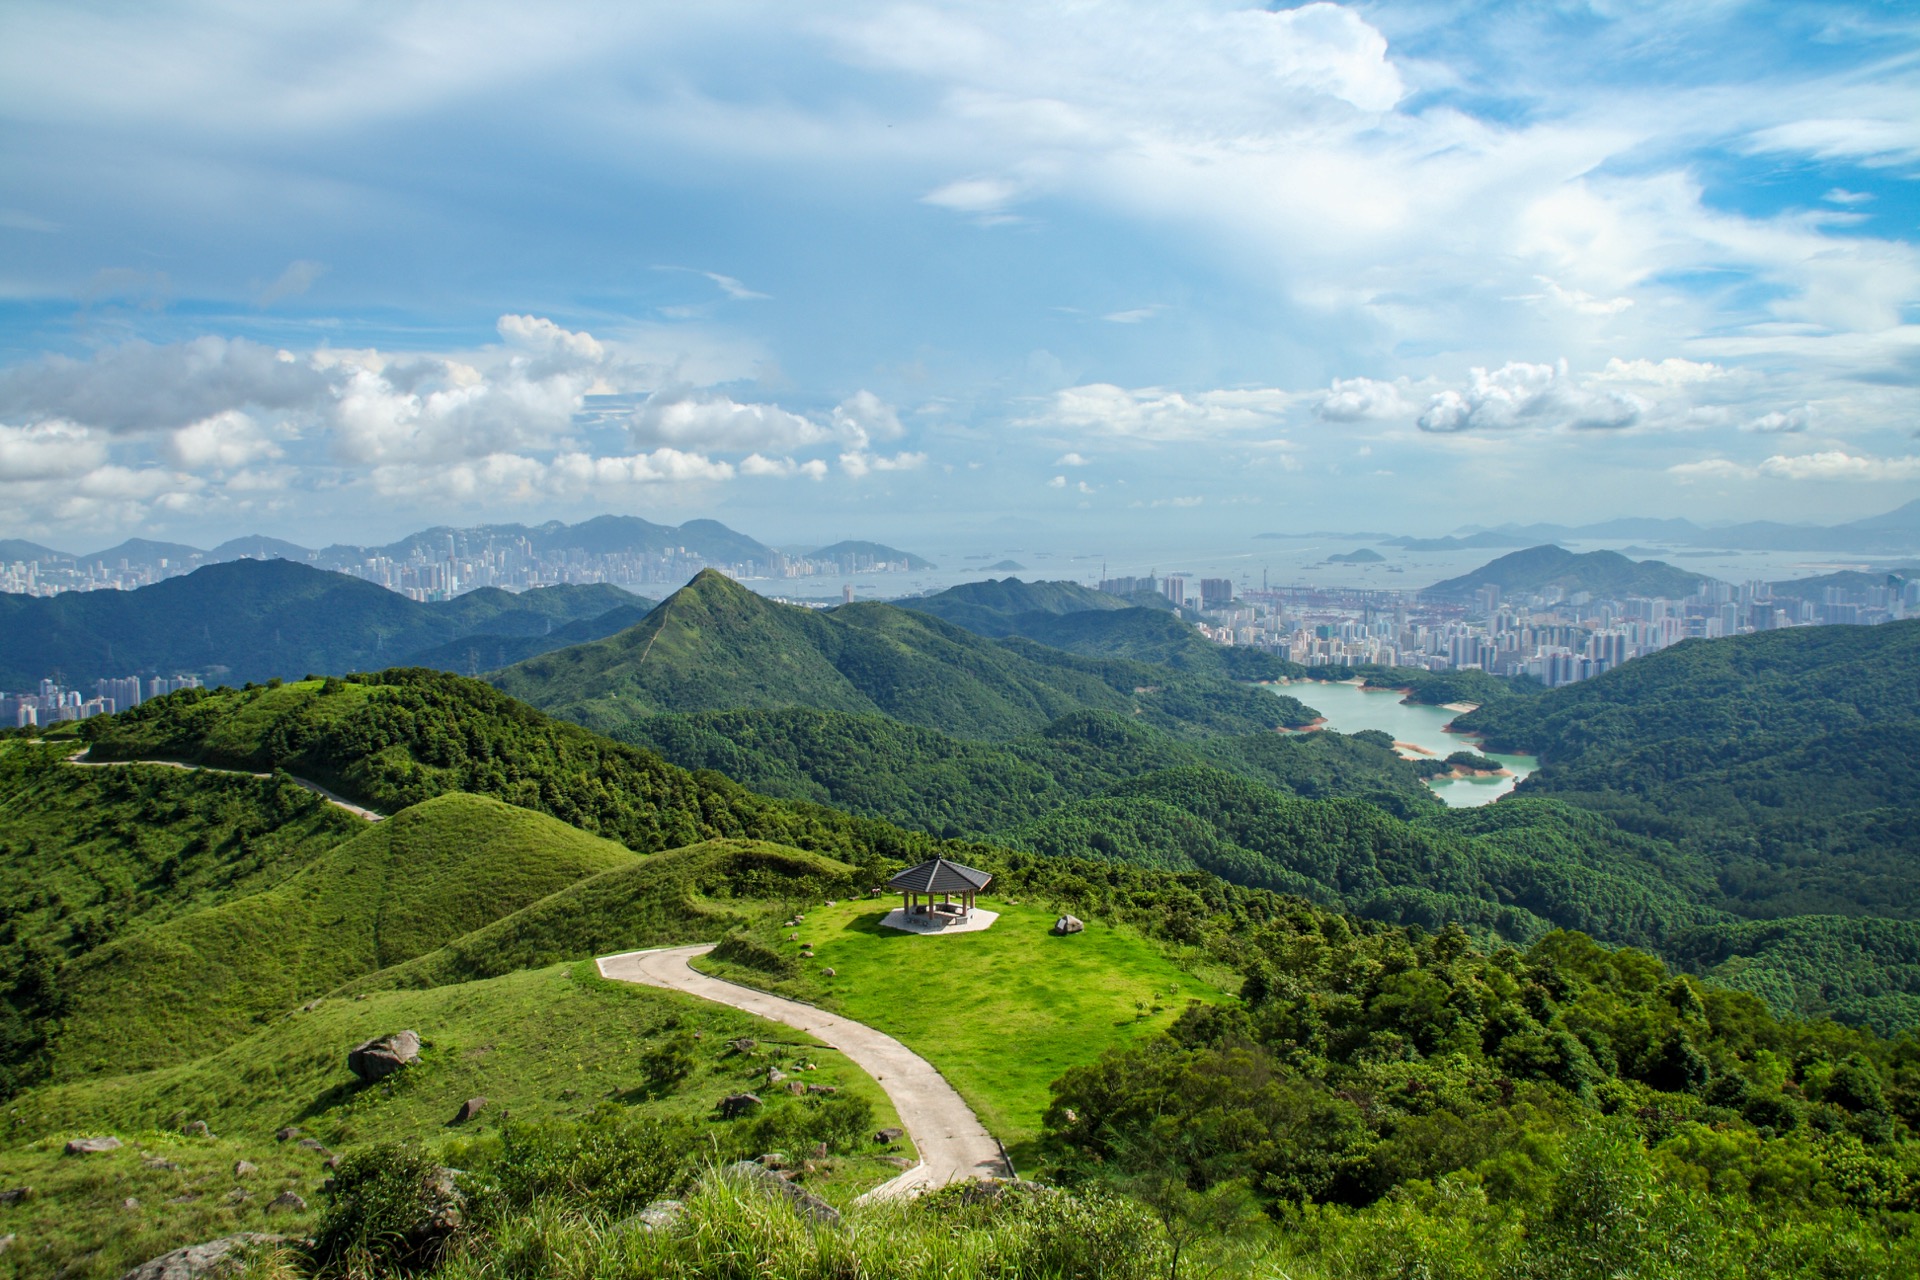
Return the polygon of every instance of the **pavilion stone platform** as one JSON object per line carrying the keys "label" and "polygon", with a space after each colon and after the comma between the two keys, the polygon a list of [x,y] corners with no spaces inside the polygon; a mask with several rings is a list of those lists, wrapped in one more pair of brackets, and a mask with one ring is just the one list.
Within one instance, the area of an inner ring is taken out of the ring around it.
{"label": "pavilion stone platform", "polygon": [[901,894],[903,906],[888,913],[881,922],[883,926],[924,935],[975,932],[989,928],[998,914],[976,908],[975,897],[992,879],[991,874],[938,857],[896,874],[888,883],[892,890]]}
{"label": "pavilion stone platform", "polygon": [[976,908],[963,918],[929,914],[909,915],[904,908],[893,908],[880,922],[880,926],[923,935],[947,935],[982,931],[990,927],[998,918],[998,913]]}

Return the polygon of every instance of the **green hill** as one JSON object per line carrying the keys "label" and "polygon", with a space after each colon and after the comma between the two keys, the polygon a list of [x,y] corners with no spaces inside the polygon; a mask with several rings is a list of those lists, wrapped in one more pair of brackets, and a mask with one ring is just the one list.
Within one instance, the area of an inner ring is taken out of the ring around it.
{"label": "green hill", "polygon": [[273,888],[129,932],[78,960],[61,978],[66,1017],[51,1046],[55,1078],[144,1070],[200,1057],[245,1034],[264,1019],[363,974],[413,959],[577,881],[637,860],[632,852],[547,817],[482,797],[456,793],[423,802],[361,832]]}
{"label": "green hill", "polygon": [[995,637],[1025,633],[1009,626],[1009,620],[1028,614],[1059,615],[1087,611],[1113,611],[1129,607],[1123,599],[1067,581],[1026,582],[1011,576],[1004,579],[961,584],[932,595],[899,601],[900,607],[928,613],[981,635]]}
{"label": "green hill", "polygon": [[32,687],[58,669],[72,686],[85,688],[93,679],[140,674],[201,674],[209,683],[257,681],[386,665],[418,652],[473,634],[536,637],[571,622],[636,604],[635,598],[613,586],[564,586],[534,589],[517,595],[487,587],[444,602],[418,603],[365,580],[284,560],[235,560],[131,591],[68,592],[45,598],[0,594],[0,688]]}
{"label": "green hill", "polygon": [[1711,860],[1744,915],[1870,914],[1920,919],[1920,866],[1911,834],[1920,818],[1920,770],[1912,751],[1920,723],[1920,621],[1873,627],[1810,627],[1680,644],[1576,685],[1485,707],[1458,722],[1497,749],[1538,753],[1542,764],[1519,791],[1554,796],[1607,815],[1630,829],[1671,840]]}
{"label": "green hill", "polygon": [[875,542],[858,540],[845,540],[804,553],[809,560],[838,562],[843,564],[846,571],[857,571],[861,561],[905,564],[907,570],[916,572],[937,569],[937,565],[917,555]]}
{"label": "green hill", "polygon": [[704,571],[637,626],[608,640],[562,649],[492,675],[499,689],[567,719],[605,730],[647,714],[799,706],[858,714],[878,714],[972,738],[1003,739],[1034,730],[1070,711],[1090,709],[1136,714],[1149,723],[1178,731],[1249,732],[1272,728],[1300,711],[1212,674],[1189,674],[1136,662],[1080,657],[1016,638],[993,642],[919,612],[882,604],[858,604],[822,611],[772,603],[715,571]]}
{"label": "green hill", "polygon": [[1647,597],[1684,598],[1712,579],[1657,561],[1636,562],[1612,550],[1576,553],[1555,545],[1541,545],[1510,553],[1470,572],[1427,587],[1421,594],[1433,599],[1468,600],[1484,585],[1498,586],[1504,595],[1536,594],[1554,586],[1569,594],[1583,591],[1599,597]]}
{"label": "green hill", "polygon": [[469,675],[501,668],[562,647],[608,637],[639,623],[656,606],[654,601],[634,596],[633,603],[617,605],[591,617],[580,618],[538,635],[475,633],[417,652],[405,658],[405,665],[426,667]]}

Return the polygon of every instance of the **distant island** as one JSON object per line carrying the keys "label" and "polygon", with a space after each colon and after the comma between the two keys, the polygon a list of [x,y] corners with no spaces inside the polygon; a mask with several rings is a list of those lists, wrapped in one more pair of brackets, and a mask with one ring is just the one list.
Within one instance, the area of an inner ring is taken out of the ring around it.
{"label": "distant island", "polygon": [[875,542],[860,540],[846,540],[808,551],[805,558],[817,562],[841,563],[843,572],[857,572],[881,568],[911,571],[928,571],[938,569],[937,565],[915,554]]}
{"label": "distant island", "polygon": [[1350,552],[1334,554],[1328,557],[1328,563],[1345,564],[1366,564],[1381,563],[1385,561],[1385,557],[1379,553],[1367,548],[1361,548]]}
{"label": "distant island", "polygon": [[1554,586],[1570,593],[1584,591],[1597,595],[1681,598],[1692,594],[1710,578],[1658,561],[1635,561],[1614,551],[1576,553],[1552,544],[1512,552],[1468,573],[1435,584],[1421,593],[1431,599],[1466,600],[1486,585],[1497,587],[1504,593],[1537,593]]}
{"label": "distant island", "polygon": [[1028,567],[1010,559],[1004,559],[993,565],[986,567],[992,571],[1015,572],[1025,572]]}

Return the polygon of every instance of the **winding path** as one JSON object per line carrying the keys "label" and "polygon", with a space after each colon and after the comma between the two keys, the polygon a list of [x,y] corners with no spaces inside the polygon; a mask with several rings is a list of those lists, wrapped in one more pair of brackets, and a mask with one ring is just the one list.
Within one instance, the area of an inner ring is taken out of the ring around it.
{"label": "winding path", "polygon": [[[146,765],[264,779],[273,777],[271,773],[227,769],[167,760],[145,760],[99,761],[82,759],[83,752],[68,757],[67,763],[80,767],[93,768],[125,767],[135,765]],[[368,821],[381,821],[386,816],[349,801],[317,783],[288,774],[289,778],[299,786],[319,796],[331,804]]]}
{"label": "winding path", "polygon": [[838,1050],[881,1084],[920,1156],[921,1164],[868,1193],[867,1197],[905,1196],[965,1179],[1009,1177],[1013,1174],[1001,1147],[961,1097],[933,1066],[888,1035],[813,1006],[704,975],[691,968],[689,961],[713,949],[713,943],[624,953],[595,960],[604,978],[682,991],[805,1031]]}

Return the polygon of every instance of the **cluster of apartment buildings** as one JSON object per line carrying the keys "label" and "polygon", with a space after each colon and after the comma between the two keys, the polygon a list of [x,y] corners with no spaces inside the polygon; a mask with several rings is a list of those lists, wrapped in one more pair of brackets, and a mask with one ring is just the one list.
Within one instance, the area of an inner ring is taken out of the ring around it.
{"label": "cluster of apartment buildings", "polygon": [[91,698],[79,690],[68,689],[52,679],[42,679],[36,692],[0,693],[0,724],[18,728],[48,725],[63,721],[82,720],[98,715],[108,715],[137,706],[142,702],[180,689],[201,687],[200,678],[178,674],[171,677],[151,677],[143,682],[138,676],[96,680]]}
{"label": "cluster of apartment buildings", "polygon": [[[1258,647],[1305,666],[1396,666],[1439,671],[1476,669],[1503,676],[1529,676],[1551,687],[1578,682],[1688,638],[1712,638],[1794,626],[1870,624],[1920,616],[1920,581],[1822,589],[1815,594],[1789,594],[1793,584],[1708,582],[1685,598],[1639,597],[1607,598],[1556,589],[1507,600],[1496,586],[1482,588],[1471,602],[1426,601],[1418,593],[1300,587],[1238,594],[1224,606],[1200,605],[1199,630],[1216,643]],[[1141,591],[1150,580],[1119,579],[1113,582]]]}

